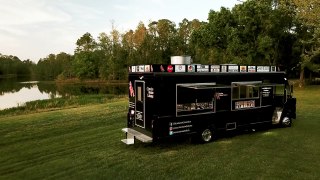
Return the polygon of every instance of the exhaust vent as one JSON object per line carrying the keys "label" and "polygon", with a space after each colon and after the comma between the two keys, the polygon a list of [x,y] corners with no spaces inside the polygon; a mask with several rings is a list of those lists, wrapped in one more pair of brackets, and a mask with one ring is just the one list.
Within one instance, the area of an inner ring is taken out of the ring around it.
{"label": "exhaust vent", "polygon": [[171,56],[171,63],[172,65],[187,64],[191,64],[192,62],[191,56]]}

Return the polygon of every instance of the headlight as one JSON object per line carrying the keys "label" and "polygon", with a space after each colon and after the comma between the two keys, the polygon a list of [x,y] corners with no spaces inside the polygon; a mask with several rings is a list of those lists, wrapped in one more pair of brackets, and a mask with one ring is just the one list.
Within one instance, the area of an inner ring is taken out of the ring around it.
{"label": "headlight", "polygon": [[130,113],[132,115],[134,115],[134,110],[131,110]]}

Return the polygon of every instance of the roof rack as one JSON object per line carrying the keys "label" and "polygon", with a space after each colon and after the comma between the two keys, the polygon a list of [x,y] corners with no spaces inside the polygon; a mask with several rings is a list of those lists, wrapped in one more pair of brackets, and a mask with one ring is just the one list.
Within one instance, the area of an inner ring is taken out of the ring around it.
{"label": "roof rack", "polygon": [[208,72],[213,73],[228,72],[233,73],[260,72],[275,72],[280,71],[278,67],[276,66],[253,66],[229,64],[214,65],[192,64],[174,64],[176,65],[171,64],[167,65],[163,64],[154,64],[152,65],[139,65],[129,66],[129,72],[135,73],[150,72],[167,72],[172,73],[193,72],[197,72],[201,73],[205,72],[210,73]]}

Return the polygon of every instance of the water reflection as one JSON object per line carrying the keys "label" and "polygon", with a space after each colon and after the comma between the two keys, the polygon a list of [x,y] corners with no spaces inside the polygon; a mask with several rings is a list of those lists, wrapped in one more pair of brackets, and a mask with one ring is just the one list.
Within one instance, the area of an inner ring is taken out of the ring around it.
{"label": "water reflection", "polygon": [[107,94],[122,95],[127,93],[127,84],[116,84],[112,85],[104,83],[95,83],[85,84],[81,83],[73,84],[56,84],[55,82],[27,81],[23,81],[19,82],[14,80],[8,80],[0,79],[0,110],[7,108],[19,106],[24,104],[25,102],[37,100],[47,99],[59,97],[76,96],[87,94]]}
{"label": "water reflection", "polygon": [[37,85],[33,85],[30,87],[23,87],[18,91],[2,93],[0,97],[0,110],[2,109],[25,105],[23,104],[29,101],[40,100],[53,98],[57,97],[61,97],[57,94],[54,95],[50,93],[46,93],[40,92]]}
{"label": "water reflection", "polygon": [[6,93],[14,93],[19,91],[23,88],[25,87],[26,88],[30,88],[36,84],[32,83],[19,83],[14,79],[0,79],[0,96],[4,95]]}

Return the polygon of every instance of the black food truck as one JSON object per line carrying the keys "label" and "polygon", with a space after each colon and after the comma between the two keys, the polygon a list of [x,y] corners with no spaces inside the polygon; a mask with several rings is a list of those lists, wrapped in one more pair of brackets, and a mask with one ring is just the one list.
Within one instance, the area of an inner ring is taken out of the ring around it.
{"label": "black food truck", "polygon": [[291,126],[292,120],[296,118],[296,98],[292,96],[293,91],[292,87],[288,83],[285,72],[279,70],[274,66],[241,66],[232,64],[218,65],[211,65],[189,64],[184,61],[185,57],[181,57],[183,63],[177,64],[172,62],[168,65],[144,65],[130,66],[129,71],[129,105],[127,117],[127,127],[121,130],[126,133],[126,139],[121,140],[126,144],[134,144],[135,139],[145,142],[154,142],[160,139],[178,136],[193,135],[203,142],[208,142],[212,140],[218,131],[227,131],[252,128],[259,126],[267,127],[273,125],[280,125],[286,127]]}

